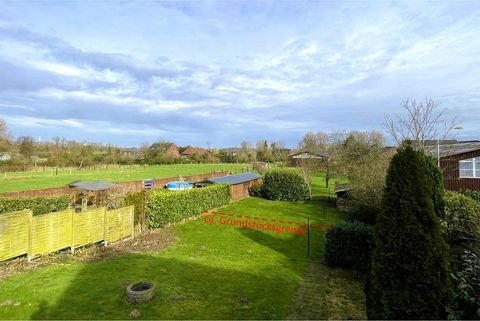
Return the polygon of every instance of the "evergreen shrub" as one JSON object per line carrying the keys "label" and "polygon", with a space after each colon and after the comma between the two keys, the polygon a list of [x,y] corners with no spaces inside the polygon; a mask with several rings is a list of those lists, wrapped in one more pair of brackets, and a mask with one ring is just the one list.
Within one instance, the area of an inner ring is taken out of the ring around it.
{"label": "evergreen shrub", "polygon": [[273,169],[266,172],[263,179],[263,192],[266,198],[271,200],[292,201],[302,201],[310,198],[309,186],[302,175],[297,170],[291,169]]}
{"label": "evergreen shrub", "polygon": [[374,246],[374,240],[373,227],[358,221],[351,222],[346,222],[334,225],[332,229],[328,230],[326,234],[325,256],[325,260],[327,264],[333,267],[350,268],[365,272],[369,265],[371,251]]}

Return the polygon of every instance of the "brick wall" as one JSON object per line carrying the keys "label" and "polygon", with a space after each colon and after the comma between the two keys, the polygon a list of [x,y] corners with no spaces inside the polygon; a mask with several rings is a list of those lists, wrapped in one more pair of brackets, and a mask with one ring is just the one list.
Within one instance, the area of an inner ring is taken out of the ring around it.
{"label": "brick wall", "polygon": [[261,179],[257,179],[248,182],[242,183],[241,184],[231,185],[231,192],[232,196],[231,199],[232,201],[236,201],[242,198],[249,196],[249,187],[260,184],[261,183]]}

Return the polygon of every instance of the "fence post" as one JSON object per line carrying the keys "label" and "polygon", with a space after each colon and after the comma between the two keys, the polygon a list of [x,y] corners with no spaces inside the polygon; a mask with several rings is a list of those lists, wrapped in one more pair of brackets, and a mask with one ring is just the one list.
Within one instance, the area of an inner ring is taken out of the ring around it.
{"label": "fence post", "polygon": [[29,224],[28,230],[29,228],[28,237],[28,242],[27,257],[29,263],[31,261],[33,257],[32,248],[32,241],[33,237],[32,233],[33,225],[33,211],[31,210],[29,210],[28,217],[28,226]]}
{"label": "fence post", "polygon": [[107,225],[108,221],[107,216],[107,211],[105,206],[104,209],[104,227],[104,237],[103,235],[104,246],[106,246],[108,245],[107,236]]}
{"label": "fence post", "polygon": [[134,205],[132,205],[129,210],[130,210],[131,220],[131,226],[132,226],[131,228],[132,234],[131,238],[133,239],[135,236],[135,232],[134,215]]}
{"label": "fence post", "polygon": [[71,246],[70,250],[71,254],[74,254],[75,246],[75,238],[74,240],[75,233],[75,226],[74,222],[75,208],[73,208],[71,212],[72,216],[71,217]]}

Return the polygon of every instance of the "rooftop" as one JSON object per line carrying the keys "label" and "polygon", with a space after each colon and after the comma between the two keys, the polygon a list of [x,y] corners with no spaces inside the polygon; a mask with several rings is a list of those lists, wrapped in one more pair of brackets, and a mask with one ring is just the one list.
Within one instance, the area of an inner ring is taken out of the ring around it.
{"label": "rooftop", "polygon": [[312,159],[310,158],[319,159],[323,159],[328,158],[328,156],[327,154],[317,153],[313,153],[306,151],[302,151],[289,155],[289,157],[296,159]]}
{"label": "rooftop", "polygon": [[[439,144],[439,150],[440,158],[457,155],[466,153],[478,150],[480,150],[480,141],[468,141],[466,142],[460,142],[448,144]],[[436,146],[429,151],[429,152],[433,157],[437,157],[437,150]]]}
{"label": "rooftop", "polygon": [[101,180],[96,180],[92,181],[75,181],[67,185],[72,188],[76,188],[88,191],[100,191],[109,189],[114,186],[113,185],[113,184],[107,181]]}
{"label": "rooftop", "polygon": [[238,174],[230,175],[214,178],[208,179],[208,182],[217,183],[221,183],[230,185],[234,185],[251,181],[257,179],[261,178],[260,174],[249,172],[245,173]]}

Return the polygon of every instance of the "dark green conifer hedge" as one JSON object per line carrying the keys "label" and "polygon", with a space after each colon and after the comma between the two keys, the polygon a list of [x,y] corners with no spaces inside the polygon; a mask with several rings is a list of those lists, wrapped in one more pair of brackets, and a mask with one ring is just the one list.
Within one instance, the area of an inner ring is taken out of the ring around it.
{"label": "dark green conifer hedge", "polygon": [[328,230],[326,234],[325,257],[325,262],[329,265],[334,267],[351,268],[364,272],[368,269],[370,258],[370,253],[374,246],[373,226],[357,221],[352,222],[344,222],[333,226],[333,229]]}
{"label": "dark green conifer hedge", "polygon": [[383,211],[376,217],[375,238],[376,247],[372,255],[371,270],[365,290],[367,297],[367,312],[369,319],[444,319],[450,295],[450,285],[449,250],[442,234],[440,223],[434,207],[434,197],[432,177],[421,153],[413,150],[409,145],[400,149],[391,161],[386,180],[386,186],[383,199]]}

